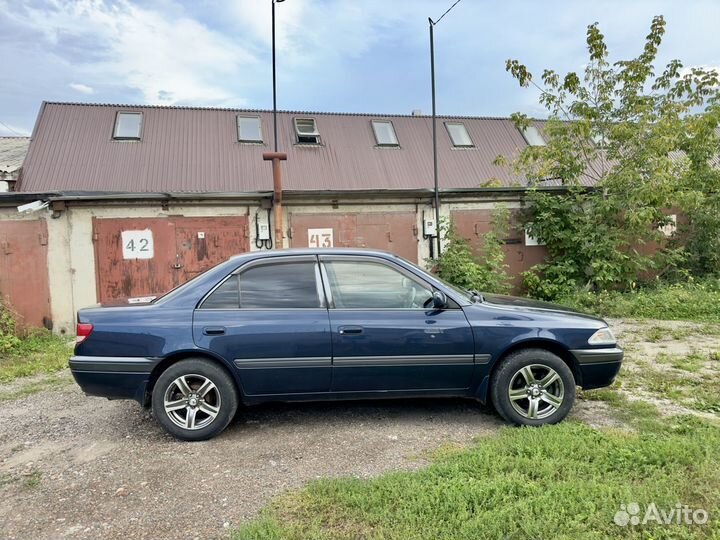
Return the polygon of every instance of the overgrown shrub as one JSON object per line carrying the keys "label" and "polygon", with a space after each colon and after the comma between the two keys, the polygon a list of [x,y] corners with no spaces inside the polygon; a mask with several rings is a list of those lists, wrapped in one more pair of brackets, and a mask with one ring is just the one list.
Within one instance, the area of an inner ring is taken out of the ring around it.
{"label": "overgrown shrub", "polygon": [[16,315],[13,311],[7,304],[0,300],[0,353],[11,351],[19,346],[21,342],[20,338],[18,336],[18,327]]}
{"label": "overgrown shrub", "polygon": [[445,245],[442,255],[434,261],[437,274],[442,278],[454,284],[467,289],[495,293],[507,293],[510,289],[509,279],[503,246],[503,240],[507,235],[509,224],[509,211],[503,207],[497,207],[493,212],[491,230],[483,236],[482,252],[479,259],[474,256],[469,242],[458,234],[452,222],[441,223],[441,229]]}
{"label": "overgrown shrub", "polygon": [[[630,60],[610,61],[606,41],[597,24],[588,26],[586,43],[589,57],[582,73],[561,74],[547,68],[537,83],[528,68],[516,60],[508,60],[506,68],[522,87],[535,86],[540,92],[540,101],[550,116],[540,127],[522,114],[513,115],[518,129],[541,128],[545,144],[524,147],[512,164],[517,172],[527,178],[532,187],[527,196],[526,226],[531,234],[547,246],[548,259],[525,276],[529,293],[549,300],[575,291],[632,291],[644,279],[676,277],[688,270],[696,275],[718,274],[720,265],[720,171],[712,162],[720,153],[720,141],[717,130],[720,120],[720,74],[714,69],[686,68],[676,59],[659,70],[655,65],[665,30],[664,18],[655,16],[641,53]],[[667,242],[658,228],[668,223],[667,214],[679,211],[690,219],[673,242]],[[567,189],[559,193],[543,189],[548,181]]]}

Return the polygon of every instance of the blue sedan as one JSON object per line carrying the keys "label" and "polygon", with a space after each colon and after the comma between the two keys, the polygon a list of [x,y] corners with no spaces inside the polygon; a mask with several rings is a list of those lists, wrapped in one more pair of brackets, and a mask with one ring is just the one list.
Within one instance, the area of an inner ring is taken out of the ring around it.
{"label": "blue sedan", "polygon": [[231,258],[149,304],[81,309],[78,314],[77,343],[70,365],[75,380],[87,394],[115,399],[133,399],[151,408],[155,418],[169,433],[182,440],[204,440],[219,434],[230,423],[239,406],[265,402],[378,398],[461,396],[492,404],[506,421],[520,425],[539,425],[560,422],[569,412],[575,399],[576,387],[595,388],[611,384],[620,368],[623,352],[605,321],[554,305],[514,297],[483,294],[454,287],[401,258],[386,252],[354,249],[256,251]]}

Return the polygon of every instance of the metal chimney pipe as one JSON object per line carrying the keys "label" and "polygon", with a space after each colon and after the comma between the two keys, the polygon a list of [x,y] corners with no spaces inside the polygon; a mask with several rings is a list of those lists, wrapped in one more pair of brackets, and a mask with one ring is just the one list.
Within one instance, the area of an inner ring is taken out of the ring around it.
{"label": "metal chimney pipe", "polygon": [[287,160],[287,154],[279,152],[267,152],[263,154],[263,160],[268,161],[272,161],[273,181],[273,202],[275,233],[275,249],[282,249],[284,240],[283,229],[282,200],[282,176],[280,162]]}

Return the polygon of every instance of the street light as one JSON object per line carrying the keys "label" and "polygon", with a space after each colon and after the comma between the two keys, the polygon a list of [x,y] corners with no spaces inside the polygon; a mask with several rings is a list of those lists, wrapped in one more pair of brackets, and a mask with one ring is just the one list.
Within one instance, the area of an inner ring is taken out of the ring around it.
{"label": "street light", "polygon": [[434,27],[462,0],[457,0],[435,21],[429,17],[428,20],[429,24],[430,42],[431,70],[432,111],[432,127],[433,149],[434,190],[434,198],[436,230],[437,254],[438,258],[441,253],[440,209],[439,185],[438,179],[437,140],[436,115],[436,97],[435,74],[434,32]]}
{"label": "street light", "polygon": [[284,2],[286,0],[271,0],[272,8],[272,68],[273,90],[273,121],[274,143],[274,151],[278,153],[277,117],[277,109],[276,86],[276,56],[275,33],[275,4]]}
{"label": "street light", "polygon": [[263,153],[263,160],[272,162],[273,181],[273,203],[275,234],[275,249],[281,249],[283,245],[282,186],[281,161],[287,160],[287,154],[278,152],[277,115],[276,82],[275,25],[275,4],[283,2],[285,0],[271,0],[272,8],[272,67],[273,89],[273,120],[274,152],[267,152]]}

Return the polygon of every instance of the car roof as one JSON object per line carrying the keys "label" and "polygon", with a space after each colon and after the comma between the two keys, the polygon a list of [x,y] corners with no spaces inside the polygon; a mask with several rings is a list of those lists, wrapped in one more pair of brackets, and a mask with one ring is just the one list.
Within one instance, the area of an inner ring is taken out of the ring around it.
{"label": "car roof", "polygon": [[252,251],[232,256],[229,260],[251,259],[261,257],[298,255],[373,255],[385,258],[399,258],[394,254],[387,251],[362,248],[291,248],[287,249],[279,249]]}

